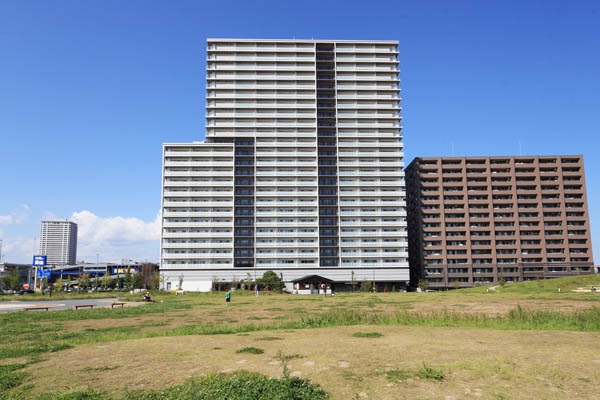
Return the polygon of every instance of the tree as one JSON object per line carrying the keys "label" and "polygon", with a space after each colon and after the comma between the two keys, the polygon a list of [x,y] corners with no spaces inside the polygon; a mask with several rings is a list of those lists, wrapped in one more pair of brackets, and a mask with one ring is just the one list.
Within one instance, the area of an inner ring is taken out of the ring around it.
{"label": "tree", "polygon": [[502,277],[498,280],[498,284],[503,288],[504,287],[506,283],[506,279],[503,277]]}
{"label": "tree", "polygon": [[373,286],[371,282],[369,281],[362,281],[360,285],[360,291],[363,292],[370,292],[373,290]]}
{"label": "tree", "polygon": [[136,272],[132,275],[131,284],[134,289],[141,289],[143,285],[143,278],[140,272]]}
{"label": "tree", "polygon": [[250,273],[247,273],[247,276],[244,278],[240,280],[242,290],[250,290],[252,286],[252,281],[253,283],[252,277]]}
{"label": "tree", "polygon": [[418,284],[418,286],[422,291],[426,291],[428,289],[429,285],[426,279],[421,279]]}
{"label": "tree", "polygon": [[270,270],[264,273],[262,278],[257,279],[258,283],[264,286],[268,290],[274,290],[281,291],[285,286],[283,282],[279,276],[275,273]]}
{"label": "tree", "polygon": [[109,287],[109,283],[110,279],[108,271],[103,275],[102,280],[102,286],[105,290]]}
{"label": "tree", "polygon": [[351,271],[351,282],[352,291],[354,292],[356,290],[357,282],[355,278],[355,272],[353,271]]}
{"label": "tree", "polygon": [[21,289],[21,279],[20,274],[16,271],[12,271],[7,275],[3,277],[2,278],[2,285],[4,289],[10,289],[15,291]]}
{"label": "tree", "polygon": [[83,273],[79,278],[79,287],[80,289],[84,288],[88,288],[90,285],[90,275],[86,273]]}
{"label": "tree", "polygon": [[1,278],[2,287],[5,291],[6,290],[10,289],[10,274],[7,274]]}
{"label": "tree", "polygon": [[126,288],[131,288],[132,286],[132,275],[131,268],[128,268],[124,278],[123,279],[123,287]]}
{"label": "tree", "polygon": [[146,289],[151,289],[155,286],[154,283],[155,266],[151,263],[146,263],[141,265],[139,269],[139,273],[141,274],[141,286]]}
{"label": "tree", "polygon": [[165,290],[166,288],[166,279],[164,274],[160,273],[159,274],[159,289],[161,290]]}
{"label": "tree", "polygon": [[179,277],[178,288],[180,290],[182,290],[182,288],[184,280],[184,276],[182,273]]}
{"label": "tree", "polygon": [[56,290],[61,291],[63,290],[64,286],[64,282],[62,278],[58,278],[55,282],[54,286]]}
{"label": "tree", "polygon": [[118,283],[118,279],[113,279],[109,278],[107,283],[107,287],[110,289],[115,289],[117,287]]}
{"label": "tree", "polygon": [[21,277],[18,271],[13,271],[13,273],[11,275],[10,284],[12,289],[14,290],[18,290],[22,289],[21,278]]}
{"label": "tree", "polygon": [[152,275],[152,282],[151,289],[152,289],[156,290],[161,289],[161,276],[159,272],[154,272]]}
{"label": "tree", "polygon": [[101,282],[101,281],[99,277],[97,273],[91,280],[91,283],[94,289],[96,289],[100,286]]}

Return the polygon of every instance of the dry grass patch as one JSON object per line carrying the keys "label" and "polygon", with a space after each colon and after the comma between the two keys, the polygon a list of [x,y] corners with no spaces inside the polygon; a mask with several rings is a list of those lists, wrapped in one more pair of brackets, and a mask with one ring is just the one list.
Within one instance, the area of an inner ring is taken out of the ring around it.
{"label": "dry grass patch", "polygon": [[[279,351],[285,354],[302,354],[302,359],[291,359],[286,363],[291,376],[301,376],[319,384],[336,398],[350,399],[362,392],[375,399],[396,398],[399,390],[408,398],[442,398],[446,396],[494,398],[496,392],[512,398],[593,398],[596,394],[596,384],[600,379],[600,360],[590,359],[590,354],[600,354],[600,335],[593,333],[552,331],[499,331],[484,329],[427,328],[380,326],[382,337],[358,346],[352,335],[357,327],[344,327],[278,332],[286,340],[263,343],[264,354],[239,354],[232,350],[253,346],[256,335],[244,337],[229,335],[169,337],[116,342],[102,345],[83,345],[63,352],[48,354],[48,360],[27,368],[33,375],[37,393],[48,387],[59,388],[74,384],[82,388],[95,385],[117,393],[124,388],[159,388],[180,383],[187,377],[218,372],[231,372],[244,369],[276,377],[281,376],[281,363],[276,358]],[[385,370],[418,370],[424,361],[444,373],[444,381],[416,378],[391,380]],[[119,369],[93,374],[81,372],[89,365],[120,365]],[[230,351],[213,351],[216,346]],[[71,376],[68,384],[61,376]]]}
{"label": "dry grass patch", "polygon": [[553,301],[544,301],[524,299],[500,300],[500,301],[491,297],[489,301],[482,301],[480,300],[468,302],[460,301],[456,302],[451,300],[442,302],[438,301],[431,302],[425,301],[412,304],[410,311],[422,313],[425,312],[438,311],[441,309],[446,309],[453,312],[476,313],[481,313],[493,316],[506,314],[519,306],[525,307],[529,310],[536,311],[548,311],[571,312],[586,310],[598,305],[598,303],[587,301],[563,301],[559,300]]}

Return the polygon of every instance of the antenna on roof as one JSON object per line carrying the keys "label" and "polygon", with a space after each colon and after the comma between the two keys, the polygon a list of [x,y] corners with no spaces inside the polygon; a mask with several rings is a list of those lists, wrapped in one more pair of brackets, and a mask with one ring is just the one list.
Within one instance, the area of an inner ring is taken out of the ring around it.
{"label": "antenna on roof", "polygon": [[522,145],[520,140],[518,141],[519,147],[519,155],[522,156],[523,154],[522,149]]}

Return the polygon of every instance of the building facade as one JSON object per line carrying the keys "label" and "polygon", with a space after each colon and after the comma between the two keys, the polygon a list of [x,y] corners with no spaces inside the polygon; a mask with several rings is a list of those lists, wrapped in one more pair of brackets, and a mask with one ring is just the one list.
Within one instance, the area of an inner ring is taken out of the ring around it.
{"label": "building facade", "polygon": [[424,279],[430,288],[464,287],[506,281],[515,281],[593,273],[593,261],[583,160],[583,156],[524,156],[516,157],[417,158],[406,168],[410,263],[413,285]]}
{"label": "building facade", "polygon": [[39,246],[39,251],[41,255],[47,255],[46,261],[47,265],[71,265],[76,263],[77,247],[77,223],[66,221],[41,221],[41,228]]}
{"label": "building facade", "polygon": [[183,278],[183,289],[208,291],[216,280],[228,282],[261,276],[266,270],[274,270],[286,283],[306,275],[319,275],[338,284],[365,281],[402,285],[409,281],[407,236],[397,52],[397,41],[251,40],[209,39],[207,45],[206,140],[198,143],[167,143],[163,145],[163,168],[161,270],[172,286]]}

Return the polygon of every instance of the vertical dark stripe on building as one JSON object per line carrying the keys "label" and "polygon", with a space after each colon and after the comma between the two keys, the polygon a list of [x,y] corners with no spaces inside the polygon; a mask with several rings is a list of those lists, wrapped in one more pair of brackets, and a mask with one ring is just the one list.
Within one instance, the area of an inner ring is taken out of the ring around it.
{"label": "vertical dark stripe on building", "polygon": [[321,267],[336,267],[340,265],[339,254],[339,221],[338,210],[339,194],[337,170],[337,149],[335,81],[335,55],[333,43],[317,43],[316,46],[317,120],[318,175],[319,223],[319,251]]}
{"label": "vertical dark stripe on building", "polygon": [[255,179],[255,168],[254,163],[255,143],[254,138],[235,138],[234,167],[234,267],[247,268],[254,268],[255,240],[255,207],[254,203]]}

